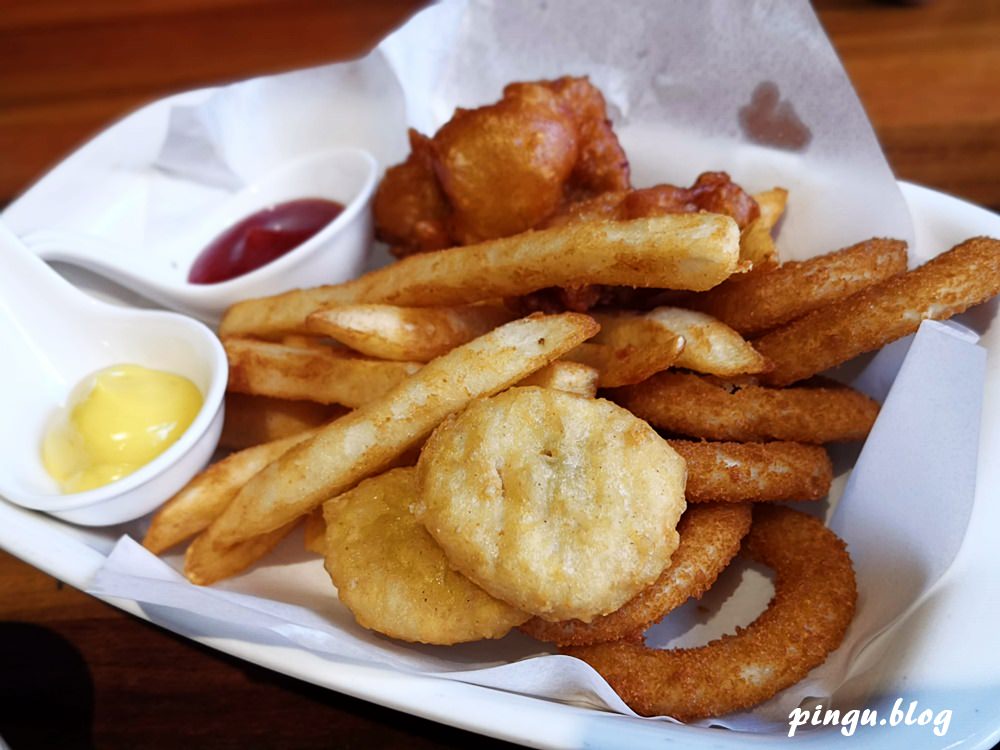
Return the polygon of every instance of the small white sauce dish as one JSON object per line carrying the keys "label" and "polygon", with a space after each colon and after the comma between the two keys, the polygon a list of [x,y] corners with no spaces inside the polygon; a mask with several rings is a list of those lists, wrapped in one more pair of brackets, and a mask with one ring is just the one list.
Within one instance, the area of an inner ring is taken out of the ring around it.
{"label": "small white sauce dish", "polygon": [[[217,338],[204,324],[175,313],[134,309],[105,304],[77,290],[22,245],[10,231],[0,224],[0,256],[4,270],[0,277],[0,351],[5,352],[0,374],[0,497],[73,523],[90,526],[112,525],[146,515],[186,484],[208,462],[217,446],[223,423],[223,399],[228,373],[225,353]],[[73,388],[91,373],[113,365],[129,363],[171,372],[190,378],[205,398],[201,409],[184,434],[158,457],[127,476],[106,486],[80,493],[62,494],[43,466],[41,456],[42,437],[55,412],[64,405]]]}
{"label": "small white sauce dish", "polygon": [[[378,175],[378,164],[369,152],[355,148],[337,148],[307,154],[284,163],[249,184],[194,221],[182,223],[166,236],[153,238],[150,245],[140,248],[117,246],[105,240],[63,231],[38,230],[23,237],[24,243],[39,257],[81,266],[109,278],[165,306],[216,325],[225,309],[239,300],[276,294],[290,289],[344,281],[359,275],[365,266],[372,243],[372,222],[370,205]],[[212,284],[191,284],[186,279],[195,259],[217,236],[250,215],[279,203],[308,198],[323,198],[344,204],[344,210],[310,239],[276,260],[234,279]]]}

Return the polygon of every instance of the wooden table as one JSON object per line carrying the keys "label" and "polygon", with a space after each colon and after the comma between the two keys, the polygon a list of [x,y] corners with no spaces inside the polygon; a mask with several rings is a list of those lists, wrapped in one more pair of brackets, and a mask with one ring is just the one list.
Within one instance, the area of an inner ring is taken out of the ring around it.
{"label": "wooden table", "polygon": [[[498,746],[503,745],[297,682],[205,649],[121,613],[50,578],[4,553],[0,553],[0,733],[17,750],[33,747],[425,747]],[[0,206],[81,141],[136,106],[172,91],[357,56],[422,4],[416,0],[90,0],[5,0],[0,16]],[[816,7],[848,69],[896,174],[1000,210],[1000,5],[994,0],[933,0],[921,5],[878,4],[856,0],[821,0]]]}

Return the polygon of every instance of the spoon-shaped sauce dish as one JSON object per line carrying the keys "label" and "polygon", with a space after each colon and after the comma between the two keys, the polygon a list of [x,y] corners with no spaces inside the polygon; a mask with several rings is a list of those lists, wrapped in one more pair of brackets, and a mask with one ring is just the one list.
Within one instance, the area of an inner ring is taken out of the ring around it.
{"label": "spoon-shaped sauce dish", "polygon": [[[0,224],[0,350],[3,354],[0,374],[0,454],[0,496],[18,505],[46,512],[61,519],[88,526],[111,525],[144,516],[186,484],[211,458],[220,437],[223,419],[223,397],[227,380],[227,360],[220,342],[204,324],[174,313],[126,308],[103,303],[76,289],[25,248],[7,228]],[[102,487],[64,495],[42,463],[43,437],[75,387],[95,372],[123,362],[187,377],[199,389],[204,402],[191,423],[171,446],[132,473]]]}
{"label": "spoon-shaped sauce dish", "polygon": [[[108,278],[164,306],[193,316],[215,325],[227,307],[242,299],[270,295],[296,288],[343,281],[358,275],[364,268],[372,242],[372,222],[370,204],[378,176],[378,162],[364,149],[338,148],[308,154],[285,163],[260,177],[193,221],[176,221],[142,247],[125,247],[97,237],[57,230],[37,230],[21,238],[26,246],[41,258],[81,266]],[[310,238],[265,265],[231,279],[214,283],[189,283],[188,276],[200,253],[222,234],[256,212],[281,204],[306,199],[319,199],[341,203],[344,209]]]}

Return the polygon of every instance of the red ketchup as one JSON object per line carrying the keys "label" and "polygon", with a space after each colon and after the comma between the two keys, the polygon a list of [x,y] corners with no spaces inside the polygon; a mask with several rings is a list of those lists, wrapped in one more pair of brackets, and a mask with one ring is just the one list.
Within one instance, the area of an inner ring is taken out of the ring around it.
{"label": "red ketchup", "polygon": [[188,275],[188,283],[211,284],[235,278],[261,267],[284,255],[315,235],[344,210],[344,206],[337,202],[324,199],[308,198],[276,204],[250,215],[218,236],[197,257]]}

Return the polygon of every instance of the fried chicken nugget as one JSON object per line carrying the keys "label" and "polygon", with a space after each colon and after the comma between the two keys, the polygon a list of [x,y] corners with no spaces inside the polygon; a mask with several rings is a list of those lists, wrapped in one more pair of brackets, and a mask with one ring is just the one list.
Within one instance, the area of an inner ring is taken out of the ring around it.
{"label": "fried chicken nugget", "polygon": [[323,507],[326,524],[325,566],[342,600],[361,626],[404,641],[443,645],[501,637],[530,616],[493,597],[451,568],[442,550],[409,510],[418,493],[415,468],[400,468],[364,481],[351,491],[327,501]]}
{"label": "fried chicken nugget", "polygon": [[781,389],[750,385],[721,384],[695,374],[666,371],[636,385],[613,390],[609,393],[615,401],[655,426],[674,433],[712,440],[747,442],[778,440],[807,443],[819,443],[864,440],[871,428],[880,408],[876,402],[850,387],[826,381],[819,385],[807,385]]}
{"label": "fried chicken nugget", "polygon": [[544,85],[526,83],[507,86],[502,99],[495,104],[470,110],[460,110],[434,135],[433,144],[435,174],[451,206],[450,234],[462,244],[509,236],[529,229],[556,211],[563,198],[563,187],[573,170],[579,153],[579,140],[574,121],[561,104],[558,96]]}
{"label": "fried chicken nugget", "polygon": [[852,296],[819,309],[763,336],[755,342],[757,349],[774,364],[774,369],[762,376],[762,381],[772,385],[786,385],[806,378],[917,331],[922,321],[947,319],[1000,293],[1000,240],[978,236],[964,242],[914,270],[865,289]]}
{"label": "fried chicken nugget", "polygon": [[567,654],[580,658],[596,669],[631,708],[643,716],[668,715],[684,722],[721,715],[755,706],[805,677],[839,646],[854,615],[857,594],[854,571],[844,543],[817,519],[781,506],[755,506],[751,529],[744,541],[742,554],[775,570],[775,594],[767,609],[749,626],[699,648],[658,650],[632,640],[563,649]]}
{"label": "fried chicken nugget", "polygon": [[742,334],[756,334],[783,324],[905,271],[907,264],[906,242],[874,238],[828,254],[817,256],[806,261],[794,261],[733,276],[709,291],[692,296],[683,304],[718,318]]}
{"label": "fried chicken nugget", "polygon": [[728,442],[698,442],[682,440],[669,440],[670,445],[686,460],[688,471],[686,499],[689,503],[712,502],[808,501],[821,499],[827,495],[832,481],[832,462],[823,446],[786,442],[750,443]]}
{"label": "fried chicken nugget", "polygon": [[677,526],[680,542],[668,566],[654,584],[645,589],[618,610],[585,623],[575,619],[558,622],[548,622],[539,618],[532,618],[519,629],[537,639],[562,646],[591,644],[639,637],[646,629],[691,598],[700,598],[710,587],[739,551],[741,541],[749,530],[751,522],[751,506],[747,504],[706,503],[688,507]]}
{"label": "fried chicken nugget", "polygon": [[432,160],[430,139],[411,129],[409,133],[411,152],[406,161],[387,170],[376,191],[373,201],[373,215],[377,238],[391,245],[393,254],[402,257],[412,252],[420,252],[452,246],[447,225],[450,207],[435,175]]}
{"label": "fried chicken nugget", "polygon": [[422,494],[415,511],[455,568],[491,594],[522,610],[549,620],[579,619],[586,622],[617,609],[660,576],[678,544],[677,523],[684,508],[685,463],[648,425],[610,402],[547,389],[521,387],[473,403],[464,412],[445,421],[430,437],[417,464]]}

